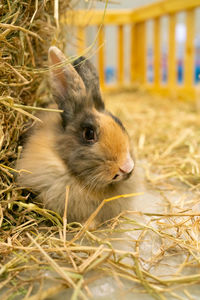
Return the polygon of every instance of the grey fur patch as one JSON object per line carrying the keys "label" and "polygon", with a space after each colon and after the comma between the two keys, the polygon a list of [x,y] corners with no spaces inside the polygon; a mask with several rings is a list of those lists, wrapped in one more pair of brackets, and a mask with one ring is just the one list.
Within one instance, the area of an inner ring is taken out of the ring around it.
{"label": "grey fur patch", "polygon": [[87,59],[82,56],[73,62],[73,65],[76,70],[81,77],[85,85],[87,93],[91,93],[91,96],[96,109],[101,111],[105,109],[105,106],[101,96],[99,85],[99,77],[97,73],[96,69],[92,63]]}

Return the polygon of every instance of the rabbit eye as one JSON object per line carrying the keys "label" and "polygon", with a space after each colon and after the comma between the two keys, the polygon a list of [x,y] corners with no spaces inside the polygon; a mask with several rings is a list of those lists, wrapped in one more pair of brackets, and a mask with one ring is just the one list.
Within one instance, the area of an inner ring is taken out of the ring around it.
{"label": "rabbit eye", "polygon": [[94,129],[89,127],[85,127],[87,128],[84,128],[83,133],[83,137],[86,141],[91,142],[95,142],[96,137]]}

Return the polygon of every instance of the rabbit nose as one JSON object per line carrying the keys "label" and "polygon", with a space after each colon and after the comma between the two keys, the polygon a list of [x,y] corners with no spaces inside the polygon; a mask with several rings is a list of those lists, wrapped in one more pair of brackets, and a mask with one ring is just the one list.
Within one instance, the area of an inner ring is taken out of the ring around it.
{"label": "rabbit nose", "polygon": [[128,174],[132,172],[134,168],[134,162],[129,153],[128,154],[126,160],[123,165],[119,167],[119,170],[124,174]]}
{"label": "rabbit nose", "polygon": [[120,180],[120,178],[121,178],[125,175],[130,175],[132,172],[134,168],[134,162],[130,155],[131,154],[128,154],[125,162],[122,166],[119,167],[119,171],[115,175],[113,178],[113,180],[118,180],[116,179]]}

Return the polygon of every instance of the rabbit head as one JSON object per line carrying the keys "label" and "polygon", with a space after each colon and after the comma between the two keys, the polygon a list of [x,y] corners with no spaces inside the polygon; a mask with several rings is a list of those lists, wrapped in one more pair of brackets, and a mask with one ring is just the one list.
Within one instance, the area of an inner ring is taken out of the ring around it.
{"label": "rabbit head", "polygon": [[119,119],[106,110],[100,92],[98,76],[94,66],[87,60],[83,57],[78,58],[73,64],[73,66],[69,63],[66,64],[66,59],[62,52],[56,47],[50,47],[49,52],[50,77],[51,79],[52,93],[59,108],[63,110],[61,114],[60,134],[58,134],[55,148],[66,165],[70,175],[74,177],[85,187],[96,190],[103,189],[107,186],[113,186],[129,178],[133,171],[134,167],[134,161],[130,147],[129,138],[127,133],[123,125]]}

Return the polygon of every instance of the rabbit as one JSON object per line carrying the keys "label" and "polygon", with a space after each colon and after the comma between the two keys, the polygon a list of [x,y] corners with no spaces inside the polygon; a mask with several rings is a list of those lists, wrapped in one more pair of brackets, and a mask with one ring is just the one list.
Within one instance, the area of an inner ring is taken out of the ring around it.
{"label": "rabbit", "polygon": [[[18,170],[22,169],[29,172],[20,172],[18,183],[22,186],[29,189],[38,195],[38,199],[43,203],[45,208],[55,211],[62,216],[64,212],[65,202],[66,186],[70,186],[67,211],[67,222],[75,222],[84,223],[100,204],[102,200],[113,196],[133,192],[134,185],[131,180],[135,165],[135,160],[127,131],[120,120],[105,109],[105,105],[102,99],[97,71],[91,62],[83,57],[78,58],[73,64],[65,64],[66,58],[62,52],[53,45],[49,50],[50,80],[53,98],[62,113],[45,112],[40,115],[41,122],[35,126],[24,147],[17,165]],[[94,227],[118,215],[122,211],[130,208],[130,199],[123,198],[106,203],[95,218]]]}

